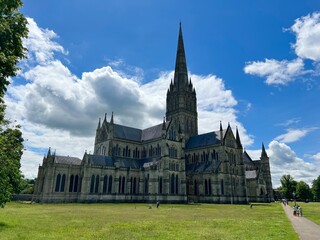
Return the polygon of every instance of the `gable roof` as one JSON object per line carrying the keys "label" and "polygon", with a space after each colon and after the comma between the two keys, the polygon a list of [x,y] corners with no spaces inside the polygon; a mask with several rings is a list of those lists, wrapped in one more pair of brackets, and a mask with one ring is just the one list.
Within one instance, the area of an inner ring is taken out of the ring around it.
{"label": "gable roof", "polygon": [[[221,143],[220,136],[220,131],[214,131],[216,132],[212,132],[194,136],[190,137],[186,145],[186,149],[190,149],[202,147],[219,144]],[[223,133],[225,133],[224,131]]]}
{"label": "gable roof", "polygon": [[253,161],[246,151],[244,151],[243,156],[244,163],[245,162],[249,162],[247,163],[251,162],[249,163],[253,162]]}
{"label": "gable roof", "polygon": [[125,126],[116,124],[114,124],[113,136],[117,138],[129,140],[135,141],[139,141],[141,140],[142,130]]}
{"label": "gable roof", "polygon": [[127,168],[138,169],[143,167],[144,168],[154,165],[157,161],[158,159],[153,158],[137,159],[128,158],[120,157],[115,157],[99,155],[95,155],[87,154],[88,162],[89,164],[99,166],[106,166],[113,167],[117,166],[118,167]]}
{"label": "gable roof", "polygon": [[68,164],[77,165],[81,165],[81,162],[82,160],[76,157],[62,156],[54,156],[54,163],[61,164]]}
{"label": "gable roof", "polygon": [[[126,126],[117,124],[114,124],[114,130],[113,134],[115,138],[117,138],[127,140],[135,141],[137,142],[146,141],[159,138],[162,136],[162,129],[163,123],[144,129],[143,130]],[[170,123],[168,120],[166,123],[166,129]]]}

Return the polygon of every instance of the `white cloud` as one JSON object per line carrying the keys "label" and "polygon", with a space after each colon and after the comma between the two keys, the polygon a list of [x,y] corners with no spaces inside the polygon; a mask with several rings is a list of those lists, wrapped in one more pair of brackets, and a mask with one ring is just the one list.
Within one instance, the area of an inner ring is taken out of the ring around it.
{"label": "white cloud", "polygon": [[68,54],[63,47],[52,39],[58,38],[57,34],[51,30],[39,28],[36,22],[31,18],[27,18],[29,31],[28,38],[24,40],[23,44],[28,50],[28,57],[29,61],[34,60],[39,64],[44,64],[52,60],[54,56],[54,52],[59,52],[63,54]]}
{"label": "white cloud", "polygon": [[293,119],[289,119],[284,122],[277,124],[279,126],[285,126],[285,127],[295,124],[299,123],[301,120],[300,118],[291,118]]}
{"label": "white cloud", "polygon": [[[320,49],[320,12],[315,12],[313,13],[295,20],[295,22],[290,29],[296,36],[296,42],[291,45],[295,52],[297,58],[293,60],[283,60],[281,61],[273,59],[265,59],[265,61],[257,61],[247,62],[244,69],[245,73],[261,77],[265,77],[266,79],[265,83],[269,85],[286,85],[291,82],[296,80],[299,76],[310,74],[315,76],[319,74]],[[313,61],[314,69],[304,69],[304,59],[309,59]],[[308,81],[303,80],[308,86],[308,88],[312,88],[312,84]]]}
{"label": "white cloud", "polygon": [[266,77],[265,83],[269,85],[285,85],[294,80],[298,77],[305,73],[304,70],[304,64],[302,59],[298,58],[291,61],[284,60],[280,61],[273,59],[267,59],[263,62],[259,61],[247,62],[244,69],[245,73],[262,77]]}
{"label": "white cloud", "polygon": [[315,61],[320,61],[320,12],[315,12],[313,13],[295,20],[295,24],[290,28],[296,35],[296,43],[291,46],[294,48],[296,54],[301,58],[308,59]]}
{"label": "white cloud", "polygon": [[320,164],[320,152],[316,154],[312,156],[311,157],[311,158],[319,162]]}
{"label": "white cloud", "polygon": [[298,181],[302,180],[310,184],[319,174],[319,170],[314,163],[310,163],[305,161],[297,156],[295,152],[287,145],[285,143],[281,143],[277,141],[271,141],[269,144],[269,148],[267,151],[269,155],[271,168],[271,172],[273,181],[273,187],[276,187],[280,185],[280,181],[281,177],[285,174],[289,174],[294,177],[294,179]]}
{"label": "white cloud", "polygon": [[280,135],[279,136],[275,138],[275,140],[286,143],[289,143],[294,142],[299,140],[305,136],[309,133],[317,129],[318,128],[305,128],[303,129],[287,129],[287,133]]}
{"label": "white cloud", "polygon": [[[24,85],[15,85],[15,81],[8,87],[8,94],[5,99],[7,104],[7,116],[11,119],[15,119],[21,124],[27,150],[22,157],[22,169],[26,177],[36,177],[37,167],[49,147],[57,150],[57,155],[68,155],[82,158],[85,150],[93,151],[94,136],[99,117],[103,117],[105,112],[109,113],[114,112],[114,119],[116,123],[141,128],[145,128],[162,122],[165,111],[166,92],[173,77],[173,71],[162,72],[157,79],[144,84],[139,81],[142,75],[140,68],[130,67],[130,74],[126,74],[127,66],[124,71],[113,69],[110,65],[92,71],[83,73],[80,79],[75,75],[56,57],[55,53],[67,53],[61,45],[53,40],[59,36],[51,30],[39,28],[33,19],[28,19],[29,25],[29,34],[31,38],[24,42],[29,49],[30,58],[25,62],[20,76],[29,81]],[[241,138],[244,146],[251,144],[253,140],[251,136],[247,134],[243,125],[237,121],[235,106],[237,102],[230,91],[225,88],[223,80],[213,75],[201,76],[190,74],[197,92],[199,121],[199,133],[218,130],[220,120],[224,123],[230,122],[232,127],[238,126]],[[124,62],[119,62],[117,66],[122,66]]]}

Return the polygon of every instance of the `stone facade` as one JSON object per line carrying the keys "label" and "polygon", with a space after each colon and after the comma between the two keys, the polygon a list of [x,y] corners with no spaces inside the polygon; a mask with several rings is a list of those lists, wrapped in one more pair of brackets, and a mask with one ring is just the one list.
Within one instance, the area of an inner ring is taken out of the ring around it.
{"label": "stone facade", "polygon": [[198,135],[197,106],[196,92],[188,74],[181,25],[180,26],[174,78],[170,85],[167,93],[166,108],[166,116],[160,124],[143,130],[121,125],[115,123],[112,115],[109,122],[106,116],[103,121],[99,120],[97,128],[93,155],[85,153],[82,159],[65,156],[58,156],[49,149],[48,153],[39,169],[33,199],[39,202],[144,202],[181,203],[193,202],[214,203],[244,203],[257,201],[264,202],[273,200],[273,195],[269,159],[263,145],[260,160],[253,161],[243,149],[238,131],[234,134],[229,124],[225,130],[220,122],[220,129],[216,131]]}

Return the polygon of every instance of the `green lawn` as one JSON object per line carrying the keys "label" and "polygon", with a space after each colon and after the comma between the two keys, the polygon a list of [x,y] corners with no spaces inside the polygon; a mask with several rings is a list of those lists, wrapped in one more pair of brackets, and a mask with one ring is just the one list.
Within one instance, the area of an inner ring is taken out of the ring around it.
{"label": "green lawn", "polygon": [[279,203],[269,204],[255,204],[252,209],[247,205],[224,205],[212,204],[190,205],[170,205],[162,204],[159,209],[155,208],[149,209],[147,204],[29,204],[12,202],[7,204],[5,208],[0,210],[0,239],[83,239],[194,239],[247,239],[288,239],[293,240],[298,238]]}
{"label": "green lawn", "polygon": [[[301,202],[297,202],[298,205],[302,207],[303,212],[303,216],[316,223],[320,225],[320,203],[318,202],[311,202],[307,203]],[[292,206],[293,206],[293,204],[289,204]]]}

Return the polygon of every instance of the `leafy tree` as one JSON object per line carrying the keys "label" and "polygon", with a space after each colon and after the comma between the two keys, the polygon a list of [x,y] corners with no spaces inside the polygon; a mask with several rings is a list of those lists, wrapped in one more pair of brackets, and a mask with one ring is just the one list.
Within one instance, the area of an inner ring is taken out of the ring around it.
{"label": "leafy tree", "polygon": [[20,194],[31,194],[35,191],[34,190],[35,179],[22,179],[20,186],[21,190]]}
{"label": "leafy tree", "polygon": [[296,187],[297,183],[293,178],[291,175],[283,175],[280,180],[281,184],[282,184],[281,188],[282,194],[283,194],[285,198],[289,199],[293,199],[294,198],[293,193],[297,192],[296,191]]}
{"label": "leafy tree", "polygon": [[21,191],[20,190],[21,173],[20,171],[20,160],[22,155],[23,147],[23,141],[22,134],[18,126],[12,129],[8,128],[0,133],[0,167],[1,165],[0,172],[0,206],[4,207],[5,203],[9,201],[12,197],[12,193]]}
{"label": "leafy tree", "polygon": [[19,0],[0,0],[0,102],[3,102],[3,97],[9,83],[8,78],[16,75],[18,69],[17,65],[20,59],[25,57],[26,50],[22,44],[22,39],[27,37],[28,30],[26,25],[27,21],[23,14],[19,13],[18,10],[22,5],[22,2]]}
{"label": "leafy tree", "polygon": [[319,174],[318,178],[313,180],[312,187],[312,191],[314,198],[314,200],[319,201],[320,199],[320,176]]}
{"label": "leafy tree", "polygon": [[296,190],[297,199],[304,200],[310,199],[312,197],[312,193],[310,188],[308,184],[303,181],[300,181],[297,183]]}
{"label": "leafy tree", "polygon": [[10,122],[5,119],[5,106],[3,98],[9,84],[9,77],[15,76],[18,69],[17,65],[19,61],[26,56],[26,50],[22,44],[22,39],[26,37],[28,32],[26,18],[17,10],[22,6],[22,2],[19,0],[0,0],[0,207],[4,207],[5,203],[11,199],[13,192],[19,192],[20,188],[21,173],[20,170],[20,163],[23,147],[23,140],[21,131],[19,126],[10,126]]}

